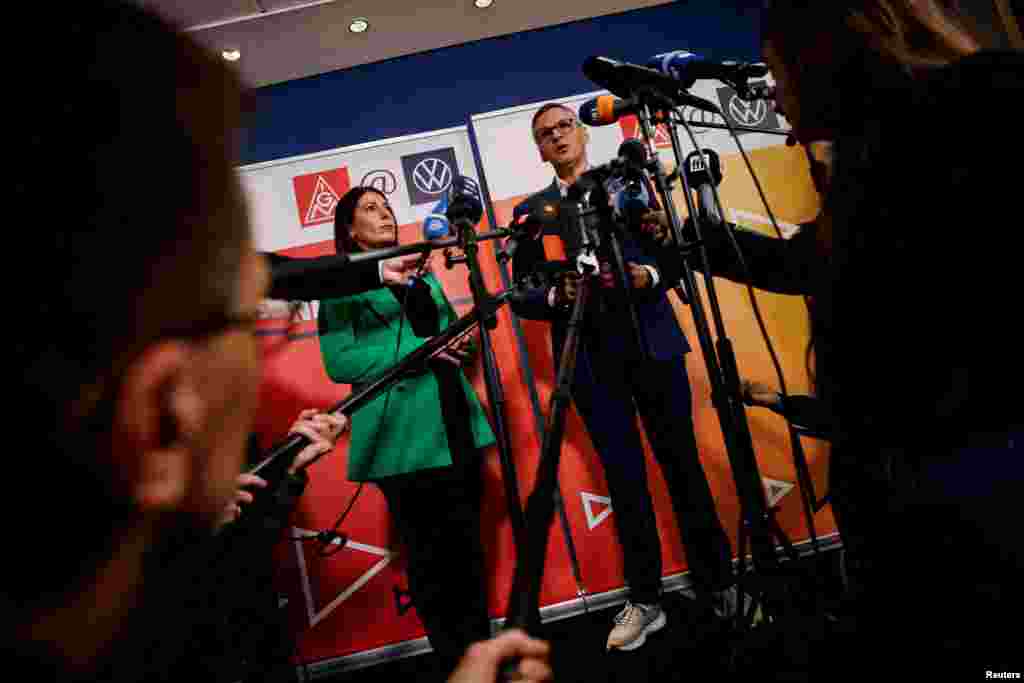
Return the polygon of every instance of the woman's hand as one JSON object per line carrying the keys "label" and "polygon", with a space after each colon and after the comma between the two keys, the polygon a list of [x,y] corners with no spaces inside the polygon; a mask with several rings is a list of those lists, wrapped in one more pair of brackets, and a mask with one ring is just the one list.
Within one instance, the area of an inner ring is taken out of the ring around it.
{"label": "woman's hand", "polygon": [[293,474],[319,456],[332,450],[338,438],[349,426],[349,419],[344,415],[339,415],[321,412],[315,409],[308,409],[301,412],[298,418],[289,431],[289,434],[302,434],[313,442],[300,452],[295,458],[289,469],[289,474]]}
{"label": "woman's hand", "polygon": [[475,354],[473,335],[469,334],[461,339],[447,350],[439,354],[438,357],[459,367],[472,360]]}
{"label": "woman's hand", "polygon": [[746,380],[741,382],[741,391],[744,402],[753,406],[772,408],[781,406],[781,394],[762,383]]}
{"label": "woman's hand", "polygon": [[421,255],[417,254],[411,254],[386,260],[382,262],[381,271],[383,282],[388,285],[397,285],[401,286],[405,285],[409,282],[410,278],[418,274],[421,259]]}
{"label": "woman's hand", "polygon": [[253,494],[245,490],[246,487],[266,488],[268,484],[265,480],[255,474],[243,473],[236,478],[237,489],[233,500],[224,507],[215,525],[218,530],[224,526],[238,519],[242,512],[242,504],[248,504],[253,502],[254,498]]}

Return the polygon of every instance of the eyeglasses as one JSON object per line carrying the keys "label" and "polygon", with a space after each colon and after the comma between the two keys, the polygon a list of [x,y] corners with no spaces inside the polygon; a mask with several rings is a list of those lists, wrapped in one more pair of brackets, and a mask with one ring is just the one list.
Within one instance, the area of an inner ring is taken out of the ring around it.
{"label": "eyeglasses", "polygon": [[253,330],[261,318],[259,311],[247,311],[245,312],[219,312],[189,326],[170,330],[165,336],[198,339],[208,338],[223,333],[235,328]]}
{"label": "eyeglasses", "polygon": [[575,129],[579,124],[578,120],[571,118],[567,118],[559,121],[552,127],[539,128],[535,130],[535,138],[538,144],[542,145],[551,143],[554,139],[554,133],[556,129],[563,136],[567,135]]}

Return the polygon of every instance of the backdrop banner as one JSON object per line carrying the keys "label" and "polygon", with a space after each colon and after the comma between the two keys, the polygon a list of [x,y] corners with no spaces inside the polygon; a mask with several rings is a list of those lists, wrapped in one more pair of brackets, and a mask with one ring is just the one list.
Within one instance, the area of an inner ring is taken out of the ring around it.
{"label": "backdrop banner", "polygon": [[[249,200],[257,249],[304,257],[334,254],[333,221],[335,205],[349,188],[365,184],[383,191],[397,214],[400,243],[422,241],[422,223],[459,173],[479,180],[465,127],[423,134],[240,168],[240,175]],[[425,635],[413,610],[399,615],[394,589],[406,589],[402,558],[390,525],[385,501],[376,485],[366,485],[339,529],[349,539],[344,548],[333,547],[322,553],[315,543],[281,543],[278,556],[283,592],[288,596],[303,662],[315,663],[409,641]],[[350,386],[334,384],[325,373],[320,354],[316,323],[317,303],[265,301],[262,325],[265,371],[257,428],[264,448],[281,438],[303,408],[327,408],[349,395]],[[481,503],[492,614],[502,614],[514,565],[514,550],[496,448],[485,450],[485,493]],[[348,436],[344,435],[333,452],[310,468],[311,480],[295,514],[293,536],[332,527],[358,488],[346,479]],[[529,401],[520,374],[507,311],[501,311],[501,322],[492,335],[510,406]],[[445,269],[442,253],[434,252],[431,265],[460,316],[473,308],[466,265]],[[516,454],[538,451],[533,423],[512,418],[509,425]],[[492,292],[500,289],[492,242],[482,243],[480,259],[489,266],[486,283]],[[480,360],[468,372],[480,399],[487,402]],[[444,516],[444,501],[439,499],[436,514]],[[521,472],[522,482],[532,481],[532,472]],[[489,230],[485,220],[478,230]]]}
{"label": "backdrop banner", "polygon": [[[385,192],[398,218],[400,243],[422,241],[422,222],[459,173],[486,182],[498,226],[507,225],[517,202],[552,183],[553,170],[541,160],[531,137],[530,120],[539,104],[475,115],[470,119],[483,167],[477,168],[467,126],[242,167],[238,170],[248,198],[257,248],[297,257],[333,254],[333,209],[351,187],[367,185]],[[348,542],[327,548],[293,539],[310,531],[333,528],[358,489],[346,479],[348,436],[329,454],[310,469],[311,480],[293,519],[292,538],[277,547],[279,574],[298,638],[300,662],[330,668],[351,660],[422,649],[424,632],[413,611],[401,612],[395,595],[406,587],[402,558],[382,494],[373,484],[366,485],[338,529]],[[574,409],[569,415],[559,481],[571,539],[557,522],[552,527],[541,599],[542,607],[572,613],[582,590],[592,596],[623,588],[622,563],[602,468]],[[265,301],[261,326],[265,365],[257,430],[264,448],[281,439],[302,408],[326,409],[349,395],[350,387],[333,383],[322,368],[316,324],[317,303]],[[524,502],[534,483],[541,442],[540,427],[549,403],[555,371],[547,324],[517,319],[503,306],[492,336],[504,390],[518,483]],[[672,296],[673,306],[694,351],[687,356],[700,454],[723,522],[734,544],[739,517],[738,502],[690,311]],[[784,146],[780,136],[750,132],[740,136],[785,232],[814,217],[819,206],[801,150]],[[786,427],[779,417],[760,409],[748,412],[762,474],[782,527],[794,542],[807,538]],[[491,615],[503,617],[516,561],[497,449],[485,450],[485,487],[481,510]],[[802,298],[756,293],[792,393],[806,392],[807,312]],[[730,219],[766,233],[772,229],[753,183],[727,132],[697,128],[698,143],[721,154],[725,179],[719,189]],[[743,377],[775,386],[776,379],[744,288],[720,280],[718,290],[727,327]],[[648,449],[648,470],[662,544],[665,577],[685,573],[687,564],[665,485]],[[735,123],[772,130],[785,125],[765,103],[743,103],[727,88],[706,87],[694,93],[718,102]],[[614,157],[622,141],[637,134],[636,120],[630,116],[613,125],[591,129],[590,158],[596,165]],[[459,315],[472,308],[467,267],[445,268],[443,255],[435,253],[432,266]],[[488,290],[498,292],[506,280],[495,259],[496,242],[482,242],[479,256]],[[825,494],[826,457],[819,443],[804,441],[818,499]],[[480,399],[488,404],[480,360],[468,372]],[[826,506],[815,519],[819,537],[834,533],[835,525]],[[671,145],[662,130],[656,141],[665,164],[674,166]],[[570,539],[578,554],[582,581],[576,581],[568,549]],[[601,93],[590,93],[562,99],[574,112],[582,102]],[[545,246],[553,257],[562,249],[558,239],[548,237]],[[683,112],[697,124],[709,122],[698,112]],[[674,199],[686,215],[680,187]],[[518,339],[513,323],[520,323],[524,334]],[[444,515],[444,500],[438,500],[437,515]],[[486,216],[478,231],[490,230]]]}

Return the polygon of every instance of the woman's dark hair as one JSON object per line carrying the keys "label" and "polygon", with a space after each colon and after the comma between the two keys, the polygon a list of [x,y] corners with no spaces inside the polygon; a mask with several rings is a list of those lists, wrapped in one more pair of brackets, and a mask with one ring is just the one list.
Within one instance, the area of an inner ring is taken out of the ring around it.
{"label": "woman's dark hair", "polygon": [[[833,226],[848,220],[854,189],[860,188],[861,180],[854,180],[850,168],[854,156],[860,166],[871,163],[878,150],[863,148],[857,141],[871,140],[877,145],[877,135],[863,135],[886,112],[901,110],[917,70],[947,65],[979,49],[976,40],[946,12],[946,5],[932,0],[852,0],[845,2],[814,0],[774,0],[765,3],[761,26],[762,44],[770,45],[788,71],[789,86],[798,98],[802,128],[838,141],[834,174],[846,183],[842,192],[828,191],[818,223],[818,234],[823,260],[833,251]],[[827,374],[825,327],[832,314],[831,302],[820,297],[810,302],[812,318],[811,339],[808,349],[808,369],[813,383]],[[835,199],[846,194],[841,209]],[[817,357],[811,365],[812,351]]]}
{"label": "woman's dark hair", "polygon": [[[766,2],[762,18],[762,42],[771,40],[789,66],[797,67],[800,52],[817,38],[830,46],[835,61],[841,61],[852,46],[866,46],[887,60],[909,66],[943,65],[970,54],[979,48],[977,40],[964,26],[956,2],[932,0],[851,0],[844,2],[822,2],[818,0],[774,0]],[[817,59],[812,65],[818,67]]]}
{"label": "woman's dark hair", "polygon": [[792,87],[798,94],[804,127],[834,131],[859,123],[867,115],[891,105],[890,95],[906,89],[912,73],[917,69],[947,65],[976,51],[979,46],[974,37],[935,0],[851,0],[847,2],[823,2],[819,0],[773,0],[766,4],[762,17],[762,44],[770,44],[787,69]]}
{"label": "woman's dark hair", "polygon": [[819,0],[773,0],[766,3],[762,18],[762,44],[770,43],[786,67],[801,99],[801,114],[813,120],[813,124],[837,129],[846,120],[858,119],[860,107],[877,107],[876,95],[892,88],[900,89],[906,85],[892,74],[908,74],[915,69],[947,65],[976,51],[979,47],[975,38],[943,8],[949,4],[930,0],[851,0],[847,2],[823,2]]}
{"label": "woman's dark hair", "polygon": [[[335,209],[334,232],[336,254],[342,255],[363,250],[352,238],[351,229],[358,203],[364,194],[370,192],[377,193],[387,204],[387,197],[378,189],[366,186],[361,186],[350,189],[339,201]],[[394,219],[393,210],[389,209]]]}

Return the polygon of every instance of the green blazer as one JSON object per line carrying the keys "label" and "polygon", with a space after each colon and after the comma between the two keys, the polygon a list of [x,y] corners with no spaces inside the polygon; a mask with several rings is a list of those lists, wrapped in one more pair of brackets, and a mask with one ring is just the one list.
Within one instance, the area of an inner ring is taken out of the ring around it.
{"label": "green blazer", "polygon": [[[432,371],[400,380],[393,385],[389,403],[386,392],[359,410],[352,418],[352,433],[349,454],[348,478],[353,481],[371,481],[390,476],[452,465],[452,460],[442,413],[438,384]],[[322,301],[319,309],[320,349],[327,374],[335,382],[347,384],[365,383],[378,377],[395,365],[401,306],[387,287],[343,298]],[[461,375],[470,411],[469,419],[477,448],[493,444],[495,440],[486,416],[468,380]],[[457,317],[434,275],[425,278],[439,311],[440,330],[445,330]],[[401,360],[428,340],[415,336],[407,317],[403,322],[397,356]]]}

